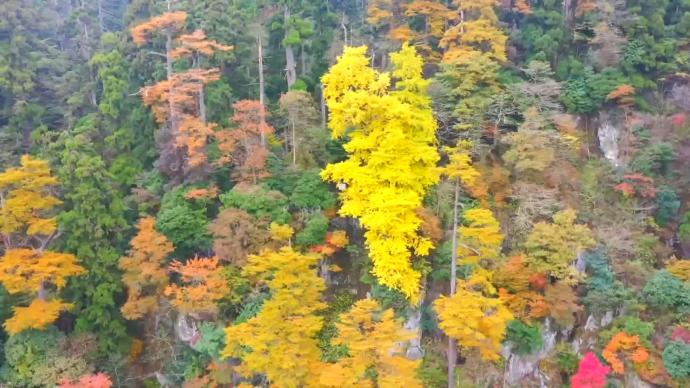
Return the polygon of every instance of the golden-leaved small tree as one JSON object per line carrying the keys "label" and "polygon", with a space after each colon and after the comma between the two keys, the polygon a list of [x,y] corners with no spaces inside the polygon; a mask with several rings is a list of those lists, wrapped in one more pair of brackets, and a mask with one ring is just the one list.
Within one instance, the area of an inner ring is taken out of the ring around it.
{"label": "golden-leaved small tree", "polygon": [[315,338],[317,332],[322,328],[323,318],[315,314],[327,306],[321,300],[321,294],[325,287],[324,280],[317,276],[316,268],[320,256],[304,255],[294,251],[290,248],[283,248],[279,251],[264,251],[258,255],[250,255],[243,270],[244,274],[254,279],[260,287],[267,287],[271,293],[271,298],[265,301],[261,310],[255,317],[226,329],[226,346],[222,354],[225,357],[239,357],[243,360],[238,371],[248,378],[254,374],[265,374],[274,387],[299,387],[312,386],[317,382],[323,365],[320,359],[321,354]]}
{"label": "golden-leaved small tree", "polygon": [[484,295],[481,291],[474,290],[470,282],[460,281],[456,293],[449,297],[442,296],[434,302],[434,306],[439,318],[439,326],[448,336],[457,340],[460,346],[467,348],[474,348],[478,350],[483,358],[487,360],[497,360],[500,356],[501,344],[504,338],[507,324],[514,317],[501,299]]}
{"label": "golden-leaved small tree", "polygon": [[[320,383],[325,387],[399,387],[420,388],[424,386],[416,375],[416,371],[420,364],[420,360],[411,360],[406,358],[402,344],[415,336],[404,328],[402,322],[394,317],[394,312],[391,308],[383,311],[377,301],[370,299],[364,299],[355,303],[349,312],[342,314],[340,318],[340,323],[336,324],[339,333],[332,343],[344,345],[348,348],[348,355],[334,364],[326,366],[320,378]],[[374,369],[375,374],[370,373]]]}
{"label": "golden-leaved small tree", "polygon": [[56,219],[51,213],[56,206],[62,202],[52,194],[51,187],[58,184],[57,179],[52,176],[47,162],[27,156],[23,156],[19,167],[11,168],[0,174],[0,234],[4,247],[4,254],[0,260],[0,281],[10,294],[21,294],[31,296],[32,302],[27,306],[15,306],[13,316],[5,322],[5,328],[12,335],[31,328],[42,329],[56,320],[60,312],[73,306],[55,296],[49,297],[49,288],[54,287],[58,290],[66,285],[68,277],[84,274],[86,270],[79,265],[75,256],[71,254],[55,252],[45,249],[56,235],[57,229]]}
{"label": "golden-leaved small tree", "polygon": [[538,272],[544,272],[571,285],[577,283],[581,277],[573,266],[578,254],[583,250],[593,247],[596,243],[589,228],[585,225],[575,223],[577,214],[572,208],[556,213],[553,217],[553,223],[540,222],[534,225],[534,228],[524,245],[527,253],[527,261],[532,269]]}
{"label": "golden-leaved small tree", "polygon": [[132,320],[141,318],[145,315],[155,312],[160,306],[160,299],[163,291],[168,283],[168,276],[165,266],[167,257],[174,249],[173,245],[166,237],[155,230],[155,219],[151,217],[145,217],[138,222],[139,233],[130,242],[131,248],[128,255],[120,259],[119,266],[124,272],[122,278],[128,292],[128,298],[121,310],[125,318]]}

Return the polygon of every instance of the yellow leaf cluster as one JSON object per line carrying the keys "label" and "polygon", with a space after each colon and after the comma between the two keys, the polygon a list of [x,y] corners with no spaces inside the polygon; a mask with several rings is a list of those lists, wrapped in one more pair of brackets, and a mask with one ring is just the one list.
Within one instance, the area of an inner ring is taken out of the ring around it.
{"label": "yellow leaf cluster", "polygon": [[47,162],[24,154],[21,159],[19,167],[8,169],[0,174],[0,233],[8,236],[15,233],[25,232],[29,236],[41,235],[48,236],[56,230],[56,221],[54,217],[45,217],[43,214],[62,202],[50,192],[50,187],[58,184],[58,180],[51,175],[49,166]]}
{"label": "yellow leaf cluster", "polygon": [[500,27],[494,8],[501,3],[497,0],[478,0],[472,1],[454,0],[459,15],[457,24],[447,29],[439,45],[446,50],[443,59],[444,63],[468,64],[481,57],[485,57],[491,60],[501,62],[507,59],[506,52],[507,36]]}
{"label": "yellow leaf cluster", "polygon": [[475,186],[475,182],[481,175],[477,169],[473,166],[470,151],[472,147],[472,142],[465,140],[460,140],[456,146],[457,147],[449,147],[447,151],[448,153],[449,162],[442,170],[442,174],[446,175],[447,177],[459,179],[465,187],[469,189]]}
{"label": "yellow leaf cluster", "polygon": [[165,266],[166,258],[174,249],[173,245],[166,237],[155,230],[155,219],[151,217],[145,217],[139,221],[139,232],[131,241],[131,249],[128,256],[122,257],[119,262],[119,267],[124,271],[122,280],[128,291],[128,296],[127,300],[121,309],[124,317],[131,320],[139,318],[156,310],[159,305],[159,296],[169,282]]}
{"label": "yellow leaf cluster", "polygon": [[459,255],[461,264],[472,265],[479,265],[481,260],[494,260],[499,259],[504,237],[500,229],[500,224],[495,218],[491,210],[484,208],[468,209],[463,215],[464,225],[459,227]]}
{"label": "yellow leaf cluster", "polygon": [[270,223],[270,230],[271,238],[277,241],[287,241],[292,237],[294,233],[294,229],[290,225],[284,224]]}
{"label": "yellow leaf cluster", "polygon": [[[84,274],[86,270],[78,264],[76,257],[71,254],[55,252],[43,249],[54,235],[56,228],[56,219],[45,214],[61,202],[51,192],[50,187],[58,183],[57,179],[51,175],[48,162],[26,155],[21,158],[19,167],[8,169],[0,174],[0,234],[3,238],[5,252],[0,260],[0,283],[12,294],[23,293],[34,298],[28,307],[13,306],[14,315],[5,324],[7,331],[13,335],[29,328],[43,328],[57,319],[60,311],[70,306],[56,298],[50,301],[46,300],[46,287],[52,285],[59,289],[65,287],[68,277]],[[42,237],[38,239],[42,245],[40,249],[29,248],[32,237]]]}
{"label": "yellow leaf cluster", "polygon": [[68,303],[64,303],[59,300],[54,300],[48,301],[40,299],[34,299],[32,303],[27,307],[13,307],[13,316],[9,319],[5,321],[4,326],[6,330],[9,334],[14,335],[29,329],[37,329],[41,330],[55,321],[58,317],[61,311],[70,309],[73,305]]}
{"label": "yellow leaf cluster", "polygon": [[513,315],[501,299],[484,296],[481,292],[473,291],[466,282],[460,281],[458,287],[457,293],[450,297],[442,296],[434,302],[434,307],[439,317],[439,326],[448,336],[457,340],[460,346],[467,348],[477,348],[484,360],[498,360],[501,348],[501,344],[504,338],[507,322],[513,319]]}
{"label": "yellow leaf cluster", "polygon": [[667,270],[674,275],[684,281],[690,281],[690,260],[678,260],[668,265]]}
{"label": "yellow leaf cluster", "polygon": [[448,21],[456,16],[444,3],[444,1],[434,0],[415,0],[406,6],[405,11],[406,16],[411,18],[419,15],[425,17],[426,21],[426,29],[429,35],[436,38],[442,37]]}
{"label": "yellow leaf cluster", "polygon": [[589,228],[585,225],[574,224],[578,214],[570,208],[555,214],[553,218],[553,223],[540,222],[536,224],[524,245],[527,252],[527,261],[531,268],[538,272],[544,272],[571,285],[577,283],[581,277],[573,266],[579,252],[585,249],[593,247],[596,243]]}
{"label": "yellow leaf cluster", "polygon": [[[381,307],[374,299],[364,299],[355,303],[350,311],[342,315],[337,326],[338,334],[332,343],[346,345],[350,355],[325,367],[320,378],[320,383],[327,387],[400,387],[419,388],[424,387],[416,375],[416,371],[420,364],[420,360],[414,361],[406,358],[401,344],[415,336],[410,332],[404,329],[401,321],[395,318],[393,309],[389,309],[381,312]],[[376,370],[375,380],[368,371]]]}
{"label": "yellow leaf cluster", "polygon": [[8,250],[0,261],[0,281],[10,293],[36,293],[46,283],[53,284],[59,289],[65,286],[68,277],[84,274],[86,270],[77,264],[77,258],[71,254],[54,252],[20,248]]}
{"label": "yellow leaf cluster", "polygon": [[344,230],[336,230],[331,233],[327,238],[328,244],[332,245],[338,248],[342,248],[346,247],[349,242],[348,236]]}
{"label": "yellow leaf cluster", "polygon": [[319,260],[318,256],[302,255],[287,247],[277,251],[264,251],[258,255],[250,255],[243,271],[245,275],[256,279],[259,284],[267,286],[271,293],[271,298],[265,302],[259,314],[247,321],[226,329],[226,347],[222,353],[223,357],[241,357],[243,361],[238,370],[242,375],[265,374],[273,387],[307,387],[315,385],[321,370],[320,353],[315,337],[323,324],[323,318],[314,314],[327,306],[320,299],[325,286],[324,282],[317,274],[315,268]]}
{"label": "yellow leaf cluster", "polygon": [[346,161],[326,166],[321,177],[345,187],[340,196],[342,206],[339,212],[344,216],[357,217],[366,230],[365,238],[373,263],[373,273],[383,285],[399,290],[413,301],[418,300],[421,274],[411,267],[412,254],[425,257],[433,246],[432,242],[418,233],[422,221],[417,213],[429,188],[438,182],[440,172],[435,166],[439,159],[435,135],[437,126],[426,90],[428,83],[422,76],[423,62],[412,47],[406,44],[400,52],[391,55],[394,68],[392,75],[398,80],[394,88],[391,87],[391,74],[378,72],[370,67],[365,47],[348,47],[338,61],[323,78],[326,100],[330,112],[329,123],[334,138],[341,138],[347,133],[350,140],[344,147],[349,156]]}

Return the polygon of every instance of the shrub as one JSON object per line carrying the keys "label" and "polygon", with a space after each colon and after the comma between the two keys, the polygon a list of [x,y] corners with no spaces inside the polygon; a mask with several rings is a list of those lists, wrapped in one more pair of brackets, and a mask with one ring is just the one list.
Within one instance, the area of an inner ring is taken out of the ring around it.
{"label": "shrub", "polygon": [[690,346],[684,342],[680,341],[671,341],[665,346],[662,356],[664,366],[670,375],[675,379],[684,379],[690,377]]}
{"label": "shrub", "polygon": [[532,326],[524,323],[518,320],[513,320],[508,323],[506,330],[506,338],[514,352],[519,355],[523,355],[530,354],[540,349],[543,345],[543,339],[540,327],[536,325]]}
{"label": "shrub", "polygon": [[678,278],[666,270],[656,271],[654,276],[648,281],[643,290],[643,294],[650,305],[659,308],[667,308],[672,309],[677,312],[686,312],[690,306],[690,288]]}

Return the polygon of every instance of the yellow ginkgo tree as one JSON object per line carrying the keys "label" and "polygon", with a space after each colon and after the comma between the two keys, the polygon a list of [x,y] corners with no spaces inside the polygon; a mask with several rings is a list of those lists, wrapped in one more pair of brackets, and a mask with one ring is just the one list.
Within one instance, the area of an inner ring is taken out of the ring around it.
{"label": "yellow ginkgo tree", "polygon": [[29,306],[14,306],[12,317],[5,322],[5,329],[12,335],[31,328],[42,329],[56,320],[60,312],[73,306],[54,296],[49,296],[49,290],[54,287],[59,290],[66,285],[68,277],[84,274],[86,270],[78,265],[75,255],[47,250],[47,247],[57,234],[57,222],[51,211],[61,202],[53,193],[51,188],[58,184],[58,180],[52,176],[47,162],[27,156],[23,156],[19,167],[10,168],[0,174],[0,234],[5,252],[0,260],[0,281],[10,294],[21,294],[33,298]]}
{"label": "yellow ginkgo tree", "polygon": [[[419,300],[421,273],[412,267],[412,255],[427,256],[433,247],[432,242],[418,233],[423,220],[417,215],[427,191],[439,181],[439,170],[435,167],[440,157],[436,148],[436,125],[427,91],[428,81],[423,78],[423,61],[414,48],[406,44],[400,52],[390,55],[395,69],[390,73],[375,71],[370,65],[366,47],[347,47],[337,62],[323,78],[326,102],[330,112],[329,123],[334,139],[346,137],[350,140],[344,147],[348,155],[348,160],[326,166],[322,173],[324,179],[338,184],[342,189],[340,215],[358,218],[365,230],[366,244],[373,263],[373,273],[381,284],[402,292],[414,303]],[[392,86],[392,77],[398,81]]]}

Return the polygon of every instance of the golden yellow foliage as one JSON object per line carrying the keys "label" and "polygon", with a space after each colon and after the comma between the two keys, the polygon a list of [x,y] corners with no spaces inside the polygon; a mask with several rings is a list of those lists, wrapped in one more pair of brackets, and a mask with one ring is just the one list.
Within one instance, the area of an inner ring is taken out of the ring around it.
{"label": "golden yellow foliage", "polygon": [[577,213],[570,208],[555,214],[553,218],[553,223],[540,222],[536,224],[524,245],[527,252],[527,261],[533,270],[546,273],[571,285],[577,283],[581,277],[573,266],[579,252],[585,249],[593,247],[596,243],[589,228],[585,225],[575,224]]}
{"label": "golden yellow foliage", "polygon": [[499,259],[504,237],[500,229],[500,224],[495,218],[491,210],[483,208],[476,208],[465,211],[463,215],[464,223],[459,228],[459,248],[458,252],[461,264],[470,265],[479,265],[481,261],[494,261]]}
{"label": "golden yellow foliage", "polygon": [[436,0],[415,0],[405,7],[405,15],[409,18],[411,18],[419,15],[424,17],[426,22],[425,30],[427,30],[429,35],[436,38],[442,37],[448,21],[452,19],[456,16],[444,3],[444,1]]}
{"label": "golden yellow foliage", "polygon": [[49,283],[54,285],[59,289],[65,286],[67,277],[85,274],[84,268],[78,265],[76,257],[70,254],[47,251],[42,252],[37,250],[20,248],[8,250],[0,261],[0,280],[9,293],[28,293],[37,292],[44,284]]}
{"label": "golden yellow foliage", "polygon": [[477,180],[481,175],[473,165],[470,153],[472,146],[472,142],[464,140],[460,140],[455,147],[449,147],[447,150],[449,162],[442,170],[442,174],[450,178],[458,178],[467,189],[474,187]]}
{"label": "golden yellow foliage", "polygon": [[69,303],[64,303],[57,299],[49,301],[36,298],[32,302],[28,307],[13,307],[13,316],[5,321],[4,326],[6,330],[9,334],[14,335],[29,329],[37,329],[41,330],[55,321],[58,317],[61,311],[70,309],[73,305]]}
{"label": "golden yellow foliage", "polygon": [[513,315],[504,304],[503,300],[485,296],[481,292],[473,291],[465,281],[459,281],[457,293],[450,297],[442,296],[433,303],[439,318],[439,327],[450,337],[457,340],[460,346],[467,348],[477,348],[484,360],[497,360],[500,356],[501,344],[504,338],[507,322],[513,319]]}
{"label": "golden yellow foliage", "polygon": [[679,260],[672,263],[667,266],[667,270],[674,275],[684,281],[690,281],[690,260]]}
{"label": "golden yellow foliage", "polygon": [[258,255],[250,255],[243,271],[245,275],[255,279],[259,286],[268,286],[272,297],[265,301],[261,310],[256,316],[245,322],[226,328],[226,347],[222,353],[222,357],[241,357],[243,362],[237,370],[245,376],[256,374],[265,374],[273,387],[306,387],[315,385],[321,370],[320,352],[315,337],[323,324],[323,318],[314,314],[327,306],[321,300],[321,294],[325,287],[324,281],[317,275],[315,268],[319,260],[318,256],[301,255],[290,248],[283,248],[279,251],[264,251]]}
{"label": "golden yellow foliage", "polygon": [[[420,236],[419,229],[422,221],[417,213],[427,192],[439,179],[439,171],[435,166],[439,159],[435,144],[436,124],[426,90],[429,81],[423,79],[423,61],[409,45],[404,45],[400,52],[391,55],[395,70],[391,74],[378,72],[370,67],[365,47],[348,47],[338,61],[323,78],[326,101],[330,110],[329,123],[334,138],[342,138],[347,131],[350,141],[344,146],[349,156],[346,161],[326,166],[322,174],[322,178],[344,186],[340,198],[343,204],[339,212],[343,216],[357,217],[366,230],[365,238],[373,263],[372,271],[381,284],[401,291],[414,302],[418,300],[421,274],[411,267],[412,254],[425,257],[434,245],[430,240]],[[391,87],[391,76],[398,80],[394,88]]]}
{"label": "golden yellow foliage", "polygon": [[468,64],[476,60],[480,57],[485,57],[491,60],[501,62],[507,60],[506,51],[507,36],[500,27],[494,8],[501,3],[497,0],[476,0],[472,1],[454,0],[459,15],[457,24],[447,29],[439,45],[446,50],[443,59],[444,63]]}
{"label": "golden yellow foliage", "polygon": [[327,237],[327,243],[334,246],[338,248],[343,248],[347,246],[349,242],[348,236],[344,230],[336,230],[331,233]]}
{"label": "golden yellow foliage", "polygon": [[[5,251],[0,261],[0,281],[10,294],[26,294],[33,298],[31,304],[27,307],[13,306],[14,315],[4,324],[10,334],[15,334],[29,328],[43,328],[57,319],[59,312],[70,306],[57,298],[47,301],[47,287],[52,284],[59,290],[65,286],[68,277],[84,274],[86,270],[78,264],[76,255],[45,250],[46,246],[54,236],[56,229],[56,219],[45,214],[61,202],[51,192],[50,187],[58,183],[57,179],[51,175],[48,162],[26,155],[21,158],[19,167],[11,168],[0,174],[0,234]],[[38,241],[41,246],[34,249],[29,246],[32,241]]]}
{"label": "golden yellow foliage", "polygon": [[158,309],[160,295],[168,283],[168,277],[165,265],[167,257],[174,249],[173,245],[166,237],[155,230],[155,219],[151,217],[145,217],[138,222],[139,233],[130,241],[131,248],[128,256],[120,258],[119,267],[124,271],[122,280],[128,291],[128,297],[121,309],[124,317],[131,320],[140,318]]}
{"label": "golden yellow foliage", "polygon": [[[421,360],[416,361],[407,359],[402,344],[415,336],[404,328],[401,320],[395,318],[393,309],[388,309],[382,312],[379,303],[372,299],[364,299],[356,302],[348,313],[341,314],[340,323],[336,324],[339,333],[332,343],[346,345],[350,354],[334,364],[325,367],[320,377],[320,383],[327,387],[399,387],[420,388],[424,386],[415,374]],[[371,370],[376,370],[376,377],[372,378]]]}
{"label": "golden yellow foliage", "polygon": [[290,240],[294,233],[294,229],[290,225],[284,224],[278,224],[274,222],[270,224],[270,230],[271,238],[277,241],[285,241]]}
{"label": "golden yellow foliage", "polygon": [[56,221],[54,217],[46,217],[46,213],[62,202],[52,194],[50,187],[58,184],[58,180],[52,176],[47,162],[39,159],[35,159],[28,155],[23,155],[19,167],[8,169],[0,174],[0,222],[0,234],[4,235],[7,250],[12,246],[7,242],[11,241],[10,235],[17,233],[24,233],[29,236],[49,236],[53,234],[56,228]]}

